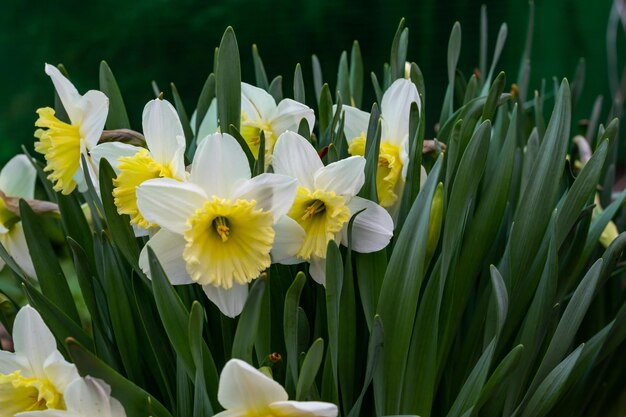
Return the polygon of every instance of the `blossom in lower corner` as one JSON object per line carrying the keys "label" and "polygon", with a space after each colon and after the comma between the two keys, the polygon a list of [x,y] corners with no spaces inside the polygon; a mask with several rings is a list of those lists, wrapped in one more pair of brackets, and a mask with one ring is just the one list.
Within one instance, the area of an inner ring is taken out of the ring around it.
{"label": "blossom in lower corner", "polygon": [[331,403],[311,401],[307,402],[289,401],[287,392],[280,384],[245,362],[237,359],[232,359],[225,365],[220,377],[218,392],[218,401],[226,409],[215,417],[260,417],[273,416],[296,417],[335,417],[339,414],[337,406]]}
{"label": "blossom in lower corner", "polygon": [[97,161],[105,157],[119,173],[114,181],[115,188],[113,192],[114,201],[119,213],[129,215],[131,223],[138,228],[146,230],[153,226],[141,214],[137,206],[136,188],[145,181],[156,178],[170,178],[181,181],[186,179],[187,175],[185,170],[184,155],[186,144],[182,125],[175,109],[167,100],[155,99],[147,103],[143,112],[143,128],[147,149],[117,142],[111,142],[98,145],[92,153]]}
{"label": "blossom in lower corner", "polygon": [[122,405],[116,399],[111,396],[111,387],[103,381],[88,376],[84,378],[78,378],[69,384],[65,392],[65,396],[66,410],[54,410],[50,409],[43,411],[24,412],[17,415],[17,417],[126,417],[126,413]]}
{"label": "blossom in lower corner", "polygon": [[[35,136],[38,140],[35,144],[35,150],[44,155],[46,162],[45,172],[50,172],[47,178],[54,183],[54,190],[68,195],[78,186],[80,191],[86,191],[86,183],[83,172],[81,154],[88,163],[87,169],[93,179],[97,178],[97,172],[91,161],[89,153],[97,144],[101,136],[107,118],[109,101],[105,94],[99,91],[91,90],[81,96],[74,86],[56,67],[46,64],[45,71],[51,78],[60,99],[69,118],[69,123],[58,118],[53,109],[49,107],[41,108],[37,110],[39,117],[35,123],[36,129]],[[98,181],[92,181],[96,187]]]}
{"label": "blossom in lower corner", "polygon": [[[33,200],[36,178],[36,170],[26,155],[19,155],[12,158],[0,171],[0,242],[11,256],[29,277],[34,277],[35,273],[20,218],[17,203],[20,198],[28,200]],[[4,268],[4,261],[0,260],[0,269]]]}
{"label": "blossom in lower corner", "polygon": [[[404,79],[397,79],[387,90],[383,96],[381,106],[381,126],[382,130],[377,172],[377,192],[380,205],[388,209],[394,218],[396,217],[406,178],[409,161],[409,122],[410,107],[413,102],[417,103],[418,109],[421,109],[421,101],[416,87],[411,81]],[[365,155],[366,137],[370,114],[353,107],[343,105],[342,110],[345,116],[344,132],[349,145],[348,152],[352,155]],[[425,182],[426,173],[422,166],[420,181]]]}
{"label": "blossom in lower corner", "polygon": [[325,283],[325,261],[328,242],[333,239],[339,243],[348,243],[348,226],[350,218],[357,213],[352,229],[352,249],[358,252],[368,253],[380,250],[387,246],[393,234],[393,221],[388,212],[379,205],[356,195],[364,184],[364,173],[365,159],[360,156],[353,156],[324,166],[313,146],[304,137],[292,132],[285,132],[279,138],[275,148],[273,162],[274,172],[296,178],[298,185],[295,202],[287,214],[304,229],[306,235],[303,245],[293,259],[293,263],[300,261],[310,261],[310,274],[319,283]]}
{"label": "blossom in lower corner", "polygon": [[[297,223],[285,216],[293,202],[297,181],[284,175],[262,174],[253,178],[245,154],[236,140],[228,134],[214,134],[202,141],[197,149],[188,181],[182,182],[167,178],[147,180],[137,188],[138,207],[145,219],[161,227],[148,243],[158,258],[173,285],[199,283],[209,299],[217,305],[224,314],[233,317],[240,313],[248,294],[248,284],[255,279],[273,262],[278,262],[295,254],[302,242],[305,234]],[[150,273],[146,247],[139,260],[142,270]]]}
{"label": "blossom in lower corner", "polygon": [[66,409],[65,392],[69,385],[79,377],[76,367],[67,361],[57,349],[55,338],[45,324],[37,311],[28,305],[20,309],[15,319],[13,334],[15,353],[0,350],[0,416],[5,417],[12,416],[20,412],[53,409],[62,410]]}

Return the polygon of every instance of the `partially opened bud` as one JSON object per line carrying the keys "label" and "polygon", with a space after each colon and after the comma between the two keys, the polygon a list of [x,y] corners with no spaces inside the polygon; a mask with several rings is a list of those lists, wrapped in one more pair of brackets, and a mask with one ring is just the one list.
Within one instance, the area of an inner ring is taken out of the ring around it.
{"label": "partially opened bud", "polygon": [[426,260],[430,261],[437,247],[440,235],[441,227],[443,216],[443,183],[439,182],[433,198],[430,214],[430,219],[427,239]]}

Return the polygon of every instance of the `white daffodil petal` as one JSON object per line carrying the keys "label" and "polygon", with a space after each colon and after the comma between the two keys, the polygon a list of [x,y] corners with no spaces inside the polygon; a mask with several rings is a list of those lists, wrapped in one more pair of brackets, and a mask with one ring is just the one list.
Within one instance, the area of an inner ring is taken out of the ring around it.
{"label": "white daffodil petal", "polygon": [[296,264],[301,262],[295,256],[300,249],[304,241],[306,234],[303,228],[294,220],[287,216],[281,216],[274,225],[275,236],[273,246],[271,251],[272,263]]}
{"label": "white daffodil petal", "polygon": [[79,104],[83,110],[83,118],[80,124],[81,137],[85,140],[88,151],[97,145],[101,137],[106,121],[108,113],[109,100],[104,93],[96,90],[90,90],[80,99]]}
{"label": "white daffodil petal", "polygon": [[4,350],[0,350],[0,374],[9,374],[14,372],[17,370],[22,370],[28,367],[27,360],[23,356],[10,352]]}
{"label": "white daffodil petal", "polygon": [[22,412],[15,414],[15,417],[85,417],[81,415],[71,412],[64,410],[48,409],[41,411],[34,411]]}
{"label": "white daffodil petal", "polygon": [[41,376],[45,375],[44,370],[44,365],[48,357],[55,352],[57,352],[57,347],[55,339],[38,312],[30,306],[26,305],[19,310],[14,321],[13,338],[16,353],[23,356],[28,359],[31,368],[35,374]]}
{"label": "white daffodil petal", "polygon": [[364,183],[365,178],[364,171],[366,160],[361,156],[353,156],[330,164],[317,171],[314,176],[314,184],[316,189],[320,189],[327,191],[335,192],[336,194],[350,197],[356,195],[360,190]]}
{"label": "white daffodil petal", "polygon": [[248,296],[248,285],[233,283],[233,285],[230,289],[226,289],[208,284],[201,287],[210,301],[214,303],[222,313],[228,317],[234,318],[238,316],[242,311]]}
{"label": "white daffodil petal", "polygon": [[217,100],[213,98],[208,109],[208,110],[201,123],[197,133],[196,130],[197,113],[195,110],[190,121],[191,127],[194,134],[196,135],[198,144],[209,135],[215,133],[219,131],[218,125],[217,114]]}
{"label": "white daffodil petal", "polygon": [[0,172],[0,191],[4,192],[7,196],[29,199],[33,199],[37,173],[35,168],[26,155],[20,154],[10,159]]}
{"label": "white daffodil petal", "polygon": [[144,108],[142,119],[144,134],[151,155],[156,162],[162,165],[168,165],[179,148],[185,146],[184,131],[176,110],[167,100],[155,99],[148,102]]}
{"label": "white daffodil petal", "polygon": [[237,359],[233,359],[228,361],[221,372],[218,391],[218,402],[226,409],[233,410],[242,409],[251,411],[261,409],[266,409],[271,403],[278,402],[287,401],[288,397],[287,393],[281,385],[245,362]]}
{"label": "white daffodil petal", "polygon": [[232,195],[233,200],[240,199],[251,200],[255,200],[256,204],[255,208],[259,208],[271,212],[274,217],[274,222],[287,213],[293,204],[297,186],[297,181],[293,178],[285,175],[264,173],[242,183]]}
{"label": "white daffodil petal", "polygon": [[193,161],[190,181],[204,189],[208,197],[217,196],[221,198],[230,198],[233,190],[243,181],[251,178],[250,168],[244,152],[235,138],[228,134],[217,133],[209,136],[199,144]]}
{"label": "white daffodil petal", "polygon": [[202,207],[207,198],[202,189],[194,184],[181,182],[167,178],[160,178],[146,181],[139,186],[136,191],[138,208],[142,215],[148,222],[156,224],[175,233],[181,234],[188,228],[187,219],[193,215],[198,208]]}
{"label": "white daffodil petal", "polygon": [[56,67],[49,64],[45,64],[45,71],[52,81],[63,106],[71,121],[76,123],[82,121],[82,110],[79,106],[79,103],[81,96],[75,87]]}
{"label": "white daffodil petal", "polygon": [[410,106],[412,102],[416,102],[420,110],[421,104],[418,92],[416,87],[411,81],[404,79],[398,79],[392,84],[384,94],[381,105],[381,109],[383,121],[383,140],[388,140],[393,144],[397,146],[401,145],[401,141],[408,134],[409,124]]}
{"label": "white daffodil petal", "polygon": [[[344,133],[349,144],[354,138],[365,136],[367,133],[369,122],[370,114],[352,106],[343,105],[342,110],[344,114]],[[333,107],[333,115],[336,111],[336,104]]]}
{"label": "white daffodil petal", "polygon": [[213,416],[215,417],[249,417],[249,414],[247,410],[244,410],[238,409],[236,410],[226,410],[218,413]]}
{"label": "white daffodil petal", "polygon": [[316,172],[324,166],[315,148],[304,138],[298,134],[290,131],[288,131],[280,135],[275,146],[272,163],[275,173],[291,176],[296,179],[303,186],[310,189],[314,189],[314,176]]}
{"label": "white daffodil petal", "polygon": [[246,113],[247,117],[253,120],[269,120],[276,107],[276,103],[273,97],[269,93],[262,89],[242,82],[241,86],[242,102],[242,112]]}
{"label": "white daffodil petal", "polygon": [[119,162],[119,158],[124,157],[132,156],[134,155],[143,148],[119,142],[105,142],[94,147],[90,150],[90,154],[95,166],[99,167],[100,162],[102,159],[106,159],[114,169],[115,171],[119,173],[118,166]]}
{"label": "white daffodil petal", "polygon": [[121,417],[126,416],[124,409],[118,401],[111,397],[111,387],[103,381],[88,376],[76,380],[68,387],[64,397],[68,411],[76,413],[82,416],[99,417]]}
{"label": "white daffodil petal", "polygon": [[278,136],[287,131],[297,131],[302,119],[306,119],[309,127],[309,131],[312,132],[315,122],[315,118],[314,111],[307,106],[292,99],[283,99],[278,105],[270,121],[270,124],[275,135]]}
{"label": "white daffodil petal", "polygon": [[[352,230],[352,249],[357,252],[366,253],[374,252],[382,249],[388,245],[393,234],[394,224],[390,214],[383,208],[374,202],[358,197],[354,197],[348,204],[352,216],[363,209],[354,220]],[[342,230],[342,241],[346,246],[348,243],[348,222]]]}
{"label": "white daffodil petal", "polygon": [[[90,156],[85,152],[81,154],[85,156],[85,160],[87,163],[87,170],[89,174],[91,182],[97,194],[100,195],[99,186],[99,171],[96,171],[96,167]],[[88,185],[84,175],[83,161],[82,157],[80,161],[79,167],[74,174],[73,178],[77,185],[78,190],[83,193],[88,191]]]}
{"label": "white daffodil petal", "polygon": [[3,237],[2,242],[5,247],[11,256],[22,269],[30,277],[36,277],[35,271],[25,237],[22,222],[17,222]]}
{"label": "white daffodil petal", "polygon": [[283,401],[270,404],[270,409],[274,415],[279,415],[282,417],[336,417],[338,414],[338,409],[336,405],[331,403],[312,401],[303,402],[295,401]]}
{"label": "white daffodil petal", "polygon": [[150,269],[148,253],[149,246],[154,252],[161,265],[172,285],[180,285],[191,284],[194,282],[186,271],[186,263],[182,256],[186,242],[182,235],[171,232],[165,229],[161,229],[151,238],[141,251],[139,262],[140,268],[150,277]]}
{"label": "white daffodil petal", "polygon": [[60,391],[63,392],[69,385],[71,383],[79,377],[77,369],[75,365],[67,361],[59,351],[54,351],[46,360],[44,363],[44,373],[47,380],[51,381],[54,386]]}
{"label": "white daffodil petal", "polygon": [[312,256],[310,260],[309,274],[310,274],[314,281],[322,285],[325,285],[325,276],[326,258],[320,258],[316,257]]}

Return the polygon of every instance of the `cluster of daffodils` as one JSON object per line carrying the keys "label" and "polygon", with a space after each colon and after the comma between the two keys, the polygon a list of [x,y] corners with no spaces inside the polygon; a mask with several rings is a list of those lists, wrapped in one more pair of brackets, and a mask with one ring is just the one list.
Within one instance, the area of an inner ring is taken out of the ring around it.
{"label": "cluster of daffodils", "polygon": [[[218,130],[215,99],[200,126],[196,150],[190,165],[185,166],[186,144],[183,128],[176,109],[166,100],[158,98],[147,103],[143,112],[143,131],[146,147],[140,147],[118,142],[98,143],[107,116],[107,100],[102,93],[91,91],[82,96],[56,68],[46,65],[46,72],[52,79],[72,123],[61,122],[49,108],[39,110],[36,150],[44,154],[48,176],[57,191],[69,194],[74,188],[85,189],[85,171],[92,176],[92,183],[97,184],[98,163],[105,158],[114,168],[117,175],[113,197],[119,213],[128,215],[137,236],[150,236],[138,263],[149,277],[148,246],[155,253],[173,285],[199,284],[209,299],[228,317],[240,315],[248,295],[248,285],[274,263],[287,264],[309,263],[310,277],[324,285],[326,249],[330,241],[348,244],[348,226],[352,218],[351,249],[365,253],[378,251],[386,247],[393,235],[394,225],[408,167],[409,115],[411,103],[421,103],[415,85],[404,78],[394,82],[385,94],[382,104],[382,134],[377,182],[381,205],[357,196],[365,181],[365,134],[370,114],[345,106],[345,132],[351,156],[325,166],[313,145],[296,131],[304,119],[311,131],[316,122],[313,109],[287,98],[277,103],[265,90],[241,83],[241,135],[246,141],[242,144],[229,134]],[[266,172],[253,177],[244,149],[245,145],[256,159],[262,158]],[[261,134],[265,139],[265,155],[258,155]]]}

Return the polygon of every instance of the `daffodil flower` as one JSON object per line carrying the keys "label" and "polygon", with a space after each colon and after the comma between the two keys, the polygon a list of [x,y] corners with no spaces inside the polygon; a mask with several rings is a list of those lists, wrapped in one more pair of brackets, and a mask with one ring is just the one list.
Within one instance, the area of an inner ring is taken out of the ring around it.
{"label": "daffodil flower", "polygon": [[156,178],[169,178],[181,181],[185,180],[187,176],[184,163],[185,139],[181,122],[175,109],[168,101],[160,99],[148,101],[143,112],[143,128],[146,141],[147,149],[117,142],[111,142],[99,145],[95,151],[94,160],[106,158],[114,167],[118,173],[117,177],[114,181],[115,188],[113,192],[115,204],[119,213],[129,215],[133,225],[143,229],[154,227],[141,214],[137,206],[136,188],[145,181]]}
{"label": "daffodil flower", "polygon": [[[248,284],[273,263],[294,255],[302,243],[304,233],[298,224],[285,216],[294,199],[296,181],[286,175],[264,174],[252,178],[248,162],[242,149],[235,139],[227,134],[213,134],[200,143],[194,158],[188,182],[180,182],[169,178],[151,179],[137,187],[138,208],[146,220],[162,227],[147,244],[153,249],[173,285],[199,283],[208,297],[224,314],[233,317],[240,313],[248,294]],[[143,270],[149,273],[147,253],[145,247],[139,260]]]}
{"label": "daffodil flower", "polygon": [[[415,102],[421,112],[421,102],[416,87],[412,82],[405,79],[397,79],[383,95],[381,106],[381,124],[382,128],[377,173],[377,192],[380,205],[384,207],[396,218],[406,178],[409,161],[409,117],[411,103]],[[365,155],[366,136],[370,114],[353,107],[343,105],[342,109],[345,115],[344,132],[349,145],[348,152],[352,155]],[[424,183],[426,176],[425,171],[422,166],[420,181]]]}
{"label": "daffodil flower", "polygon": [[307,402],[289,401],[287,392],[280,384],[245,362],[237,359],[230,359],[223,368],[220,378],[218,390],[218,400],[225,410],[215,415],[215,417],[265,417],[270,416],[293,417],[335,417],[339,414],[337,406],[331,403],[311,401]]}
{"label": "daffodil flower", "polygon": [[[3,168],[0,172],[0,242],[28,276],[35,277],[34,269],[27,245],[21,221],[18,214],[9,208],[7,202],[8,198],[21,198],[29,200],[33,200],[36,177],[36,170],[25,155],[19,155],[12,158]],[[0,270],[5,266],[4,261],[0,260]]]}
{"label": "daffodil flower", "polygon": [[66,361],[57,349],[55,338],[45,324],[37,311],[28,305],[20,309],[15,319],[13,334],[15,353],[0,350],[0,416],[12,416],[20,412],[51,409],[65,409],[66,405],[64,395],[68,386],[79,377],[76,367],[72,364]]}
{"label": "daffodil flower", "polygon": [[[46,64],[45,71],[51,78],[59,97],[70,120],[69,124],[57,118],[53,109],[49,107],[41,108],[37,110],[39,117],[34,125],[39,128],[35,133],[35,137],[39,139],[35,144],[35,150],[44,155],[46,162],[45,172],[50,172],[47,178],[54,183],[54,190],[66,195],[71,193],[77,186],[80,192],[86,191],[87,185],[83,173],[81,155],[84,155],[88,165],[87,169],[93,179],[97,178],[97,171],[88,153],[97,145],[102,133],[108,113],[108,98],[100,91],[91,90],[81,96],[74,86],[56,67]],[[92,181],[96,187],[98,181]]]}
{"label": "daffodil flower", "polygon": [[338,243],[348,243],[348,224],[351,216],[363,210],[355,219],[352,230],[352,249],[358,252],[367,253],[377,251],[387,246],[393,234],[393,221],[388,213],[376,203],[356,196],[364,183],[364,173],[365,159],[360,156],[353,156],[324,166],[313,146],[304,137],[292,132],[285,132],[279,137],[274,151],[273,164],[274,172],[296,178],[298,185],[295,202],[287,214],[304,229],[306,236],[303,244],[292,262],[305,261],[310,262],[310,274],[319,283],[325,284],[325,261],[328,242],[333,239]]}
{"label": "daffodil flower", "polygon": [[115,398],[111,397],[111,387],[103,381],[88,376],[84,378],[78,378],[69,384],[65,392],[65,396],[66,410],[54,410],[50,409],[43,411],[37,411],[21,413],[15,417],[126,417],[126,413],[122,405]]}
{"label": "daffodil flower", "polygon": [[267,167],[271,163],[274,146],[277,138],[286,130],[297,131],[302,118],[307,120],[311,132],[315,123],[315,118],[313,110],[303,104],[291,99],[283,99],[277,104],[273,97],[263,89],[248,84],[242,83],[241,89],[242,93],[241,102],[241,118],[240,133],[246,141],[254,156],[258,159],[261,132],[264,132],[265,142],[265,163]]}

